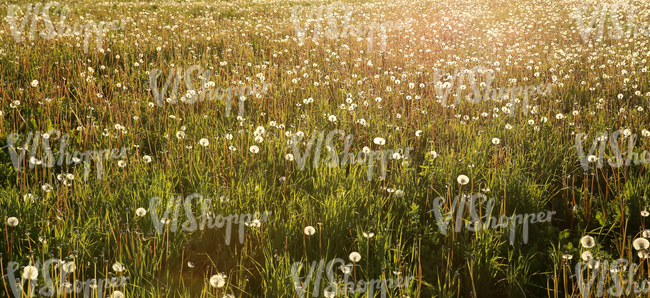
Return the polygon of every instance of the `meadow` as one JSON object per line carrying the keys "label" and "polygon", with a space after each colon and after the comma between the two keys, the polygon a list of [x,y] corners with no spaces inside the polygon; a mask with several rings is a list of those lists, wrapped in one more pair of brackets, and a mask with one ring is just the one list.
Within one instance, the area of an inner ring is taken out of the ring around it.
{"label": "meadow", "polygon": [[645,227],[650,201],[646,150],[650,150],[649,83],[650,46],[646,21],[650,8],[646,3],[578,0],[302,1],[255,0],[217,1],[96,1],[34,2],[15,0],[0,3],[0,271],[0,297],[310,297],[648,297],[650,230]]}

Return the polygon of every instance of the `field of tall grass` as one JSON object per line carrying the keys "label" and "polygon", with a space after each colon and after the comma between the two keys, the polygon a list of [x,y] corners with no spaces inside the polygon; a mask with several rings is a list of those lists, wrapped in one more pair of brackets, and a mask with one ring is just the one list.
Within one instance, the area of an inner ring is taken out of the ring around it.
{"label": "field of tall grass", "polygon": [[0,188],[0,297],[363,297],[648,297],[650,231],[645,227],[650,201],[646,150],[650,150],[649,83],[650,43],[642,25],[650,11],[644,2],[629,2],[615,10],[614,3],[577,0],[312,1],[64,1],[60,3],[14,0],[0,4]]}

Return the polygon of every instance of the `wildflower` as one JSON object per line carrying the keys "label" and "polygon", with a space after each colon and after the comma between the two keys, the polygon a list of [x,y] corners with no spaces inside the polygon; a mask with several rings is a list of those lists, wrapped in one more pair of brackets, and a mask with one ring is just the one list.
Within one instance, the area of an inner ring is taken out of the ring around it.
{"label": "wildflower", "polygon": [[465,175],[459,175],[457,178],[457,182],[462,185],[465,185],[469,183],[469,178]]}
{"label": "wildflower", "polygon": [[650,237],[650,229],[647,229],[643,231],[642,234],[643,237],[646,238]]}
{"label": "wildflower", "polygon": [[259,152],[259,147],[258,147],[254,145],[249,148],[249,149],[251,153],[255,154]]}
{"label": "wildflower", "polygon": [[349,267],[341,265],[339,268],[344,274],[348,274],[352,271],[351,270]]}
{"label": "wildflower", "polygon": [[638,238],[633,241],[633,247],[637,250],[645,250],[649,248],[650,246],[650,241],[644,238]]}
{"label": "wildflower", "polygon": [[334,115],[330,115],[328,118],[329,121],[331,122],[335,122],[337,119],[338,118]]}
{"label": "wildflower", "polygon": [[434,159],[438,157],[438,155],[436,151],[430,151],[429,153],[431,158],[432,158]]}
{"label": "wildflower", "polygon": [[493,138],[492,141],[493,144],[498,145],[500,143],[500,139],[496,138]]}
{"label": "wildflower", "polygon": [[115,262],[112,266],[112,268],[114,271],[119,273],[120,272],[124,271],[126,269],[124,265],[118,262]]}
{"label": "wildflower", "polygon": [[187,264],[189,268],[194,268],[195,266],[192,262],[188,261]]}
{"label": "wildflower", "polygon": [[372,232],[367,232],[369,233],[363,232],[363,236],[367,238],[372,238],[375,234]]}
{"label": "wildflower", "polygon": [[203,146],[203,147],[207,147],[209,144],[209,143],[208,139],[204,138],[202,138],[201,140],[200,138],[199,144]]}
{"label": "wildflower", "polygon": [[25,202],[29,201],[32,202],[36,199],[35,198],[32,194],[25,194],[23,198]]}
{"label": "wildflower", "polygon": [[31,82],[31,86],[33,87],[37,87],[39,83],[39,82],[38,80],[34,80]]}
{"label": "wildflower", "polygon": [[15,217],[11,217],[7,219],[7,224],[13,227],[17,226],[19,224],[19,220]]}
{"label": "wildflower", "polygon": [[51,185],[47,183],[42,186],[42,190],[46,192],[47,193],[51,192],[54,189],[50,186]]}
{"label": "wildflower", "polygon": [[223,274],[218,274],[212,276],[209,281],[210,285],[215,288],[222,288],[225,284],[225,280],[226,276]]}
{"label": "wildflower", "polygon": [[285,155],[285,160],[289,161],[293,161],[294,160],[294,156],[290,153]]}
{"label": "wildflower", "polygon": [[111,298],[124,298],[124,294],[120,291],[118,290],[112,293]]}
{"label": "wildflower", "polygon": [[378,137],[374,139],[373,142],[378,145],[384,145],[385,143],[385,139],[381,138],[382,137]]}
{"label": "wildflower", "polygon": [[581,254],[581,256],[582,260],[586,262],[587,262],[593,259],[593,255],[590,251],[586,251]]}
{"label": "wildflower", "polygon": [[593,247],[595,245],[595,241],[593,237],[589,236],[585,236],[580,239],[580,242],[583,247],[588,249]]}
{"label": "wildflower", "polygon": [[38,270],[36,267],[29,265],[31,266],[26,266],[23,270],[22,278],[25,279],[33,280],[37,279],[38,275]]}
{"label": "wildflower", "polygon": [[395,192],[395,196],[400,197],[400,198],[404,196],[405,192],[402,190],[398,190]]}
{"label": "wildflower", "polygon": [[147,155],[144,155],[143,157],[143,161],[146,163],[150,163],[152,160],[151,156]]}
{"label": "wildflower", "polygon": [[183,131],[178,131],[176,134],[177,139],[179,139],[180,140],[185,138],[185,132]]}
{"label": "wildflower", "polygon": [[61,267],[65,272],[70,273],[74,272],[76,269],[76,264],[73,262],[64,262]]}
{"label": "wildflower", "polygon": [[644,217],[648,217],[646,216],[650,215],[650,211],[649,213],[648,211],[644,209],[645,210],[641,211],[641,216]]}
{"label": "wildflower", "polygon": [[423,133],[422,130],[418,130],[415,132],[415,136],[418,137],[420,137],[422,134]]}
{"label": "wildflower", "polygon": [[598,159],[596,155],[589,155],[588,157],[588,161],[594,163],[592,162],[596,162]]}
{"label": "wildflower", "polygon": [[140,217],[144,217],[146,215],[146,211],[145,209],[140,207],[136,211],[136,215]]}
{"label": "wildflower", "polygon": [[124,168],[126,166],[126,162],[124,160],[120,160],[119,162],[118,160],[118,166],[122,168]]}
{"label": "wildflower", "polygon": [[599,268],[599,263],[600,265],[599,261],[597,261],[593,259],[589,261],[588,260],[587,264],[590,269],[595,269]]}
{"label": "wildflower", "polygon": [[304,228],[304,233],[309,236],[313,235],[315,232],[315,230],[313,226],[308,226]]}
{"label": "wildflower", "polygon": [[357,252],[352,252],[349,256],[350,260],[355,263],[359,261],[360,261],[361,257],[361,255]]}

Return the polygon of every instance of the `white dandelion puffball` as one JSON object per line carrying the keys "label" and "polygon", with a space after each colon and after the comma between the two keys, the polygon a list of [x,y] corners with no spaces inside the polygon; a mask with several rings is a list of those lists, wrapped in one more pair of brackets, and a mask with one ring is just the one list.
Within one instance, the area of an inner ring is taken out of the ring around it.
{"label": "white dandelion puffball", "polygon": [[328,118],[329,121],[331,122],[335,122],[337,119],[338,118],[334,115],[330,115]]}
{"label": "white dandelion puffball", "polygon": [[308,226],[304,228],[304,233],[309,236],[313,235],[315,232],[315,228],[312,226]]}
{"label": "white dandelion puffball", "polygon": [[120,291],[116,291],[109,297],[114,298],[123,298],[125,297],[123,293]]}
{"label": "white dandelion puffball", "polygon": [[285,160],[289,161],[293,161],[294,159],[294,158],[293,154],[289,154],[291,153],[285,155]]}
{"label": "white dandelion puffball", "polygon": [[500,139],[498,138],[493,138],[492,141],[493,144],[498,145],[500,143]]}
{"label": "white dandelion puffball", "polygon": [[223,274],[218,274],[212,276],[209,281],[210,285],[215,288],[220,288],[224,286],[225,284],[225,277],[227,277]]}
{"label": "white dandelion puffball", "polygon": [[643,231],[642,234],[643,237],[646,238],[650,237],[650,229],[647,229]]}
{"label": "white dandelion puffball", "polygon": [[361,255],[357,252],[353,252],[349,255],[349,259],[353,262],[355,263],[359,261],[360,261],[361,257]]}
{"label": "white dandelion puffball", "polygon": [[581,254],[581,256],[582,260],[586,262],[587,262],[593,259],[593,255],[590,251],[586,251]]}
{"label": "white dandelion puffball", "polygon": [[202,138],[201,140],[200,138],[199,144],[204,147],[208,146],[209,144],[209,143],[208,139],[204,138]]}
{"label": "white dandelion puffball", "polygon": [[597,161],[598,159],[599,158],[595,155],[589,155],[588,157],[588,161],[592,163]]}
{"label": "white dandelion puffball", "polygon": [[140,217],[144,217],[146,214],[147,213],[145,209],[140,207],[136,211],[136,215]]}
{"label": "white dandelion puffball", "polygon": [[19,220],[15,217],[11,217],[7,219],[7,224],[13,227],[17,226],[19,224]]}
{"label": "white dandelion puffball", "polygon": [[363,236],[367,238],[372,238],[375,234],[372,232],[367,232],[369,233],[363,232]]}
{"label": "white dandelion puffball", "polygon": [[76,269],[76,264],[73,262],[64,262],[62,265],[63,272],[64,271],[70,273],[74,272]]}
{"label": "white dandelion puffball", "polygon": [[386,140],[380,137],[377,137],[373,140],[373,144],[374,143],[378,145],[384,145],[386,141],[384,141]]}
{"label": "white dandelion puffball", "polygon": [[599,268],[600,263],[598,263],[600,262],[593,259],[589,261],[588,260],[587,264],[590,269],[595,269]]}
{"label": "white dandelion puffball", "polygon": [[644,238],[638,238],[633,241],[633,247],[637,250],[645,250],[649,248],[650,246],[650,241]]}
{"label": "white dandelion puffball", "polygon": [[144,155],[143,157],[143,161],[146,163],[150,163],[152,160],[151,156],[147,155]]}
{"label": "white dandelion puffball", "polygon": [[459,175],[457,179],[457,182],[462,185],[465,185],[469,183],[469,178],[465,175]]}
{"label": "white dandelion puffball", "polygon": [[22,278],[25,279],[33,280],[37,279],[38,275],[38,270],[36,267],[32,266],[27,266],[23,269]]}
{"label": "white dandelion puffball", "polygon": [[249,148],[249,149],[251,153],[255,154],[259,152],[259,147],[258,147],[254,145]]}
{"label": "white dandelion puffball", "polygon": [[595,245],[595,241],[593,237],[589,236],[585,236],[580,239],[580,242],[583,247],[588,249],[593,247]]}
{"label": "white dandelion puffball", "polygon": [[122,160],[118,161],[118,166],[122,168],[124,168],[126,165],[126,161]]}
{"label": "white dandelion puffball", "polygon": [[184,131],[177,131],[176,134],[177,139],[184,139],[185,137],[186,136]]}
{"label": "white dandelion puffball", "polygon": [[641,211],[641,215],[642,217],[646,217],[650,215],[650,211],[649,213],[648,211],[644,209],[645,210]]}
{"label": "white dandelion puffball", "polygon": [[38,80],[34,80],[31,82],[31,86],[33,87],[37,87],[39,83],[39,82]]}
{"label": "white dandelion puffball", "polygon": [[126,269],[124,265],[118,262],[116,262],[112,265],[112,269],[116,272],[121,272],[125,270]]}
{"label": "white dandelion puffball", "polygon": [[430,151],[429,153],[431,158],[432,158],[434,159],[438,157],[438,155],[436,151]]}
{"label": "white dandelion puffball", "polygon": [[415,136],[418,137],[420,137],[422,134],[423,133],[422,130],[418,130],[415,132]]}
{"label": "white dandelion puffball", "polygon": [[402,190],[396,190],[395,192],[395,196],[397,197],[401,197],[400,198],[404,196],[405,194],[406,193]]}

